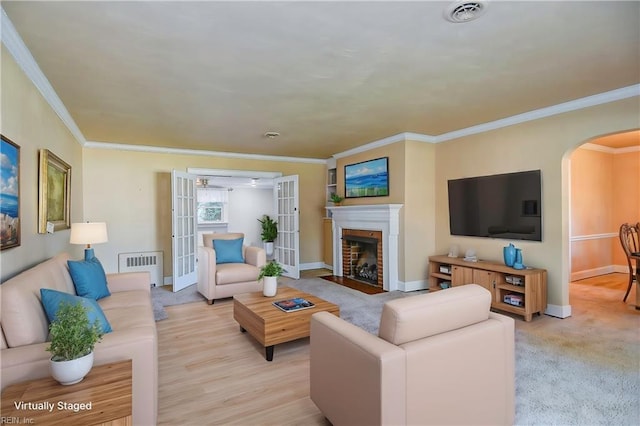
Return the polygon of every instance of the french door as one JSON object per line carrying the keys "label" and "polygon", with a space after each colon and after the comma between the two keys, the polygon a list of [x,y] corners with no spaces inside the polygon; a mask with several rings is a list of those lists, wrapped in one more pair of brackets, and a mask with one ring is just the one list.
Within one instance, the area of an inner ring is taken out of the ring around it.
{"label": "french door", "polygon": [[172,231],[173,291],[177,292],[197,282],[197,251],[196,228],[196,187],[195,176],[188,173],[172,170]]}
{"label": "french door", "polygon": [[295,279],[299,279],[299,209],[298,186],[298,175],[292,175],[274,179],[274,201],[275,213],[278,225],[278,236],[274,245],[274,257],[286,271],[284,275]]}

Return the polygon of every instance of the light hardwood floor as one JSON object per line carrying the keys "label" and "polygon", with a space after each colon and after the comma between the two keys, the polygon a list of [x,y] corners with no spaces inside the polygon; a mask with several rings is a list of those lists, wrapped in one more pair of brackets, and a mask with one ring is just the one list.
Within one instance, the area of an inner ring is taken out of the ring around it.
{"label": "light hardwood floor", "polygon": [[[309,338],[276,346],[273,363],[264,360],[264,349],[248,335],[241,333],[232,316],[232,300],[227,299],[210,306],[203,302],[165,307],[170,318],[157,323],[159,339],[159,402],[158,425],[330,425],[309,398]],[[546,316],[535,316],[529,324],[516,318],[516,328],[543,329],[589,327],[594,328],[593,315],[597,316],[603,328],[618,324],[625,328],[631,325],[629,339],[636,339],[639,313],[632,305],[622,303],[626,282],[626,274],[613,274],[573,283],[570,288],[574,316],[569,320],[560,320]],[[620,298],[617,294],[603,299],[596,289],[602,286],[620,290]],[[635,284],[628,301],[635,300]]]}

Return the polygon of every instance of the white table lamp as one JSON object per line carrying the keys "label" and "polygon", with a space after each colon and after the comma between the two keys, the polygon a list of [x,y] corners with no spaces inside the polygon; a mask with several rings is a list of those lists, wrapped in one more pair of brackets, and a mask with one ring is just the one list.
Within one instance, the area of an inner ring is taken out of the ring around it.
{"label": "white table lamp", "polygon": [[71,223],[70,244],[86,244],[85,253],[85,260],[89,260],[94,258],[94,251],[91,247],[91,244],[103,243],[108,241],[107,227],[105,222],[88,222],[84,223]]}

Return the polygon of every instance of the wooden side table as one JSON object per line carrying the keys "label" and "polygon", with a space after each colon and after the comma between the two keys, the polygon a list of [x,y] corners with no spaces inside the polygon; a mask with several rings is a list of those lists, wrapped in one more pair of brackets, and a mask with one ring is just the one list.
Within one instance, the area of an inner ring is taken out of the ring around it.
{"label": "wooden side table", "polygon": [[128,426],[132,425],[132,361],[128,360],[104,365],[94,366],[88,375],[80,382],[73,385],[63,386],[50,377],[9,385],[2,393],[1,415],[4,423],[43,425],[95,425]]}

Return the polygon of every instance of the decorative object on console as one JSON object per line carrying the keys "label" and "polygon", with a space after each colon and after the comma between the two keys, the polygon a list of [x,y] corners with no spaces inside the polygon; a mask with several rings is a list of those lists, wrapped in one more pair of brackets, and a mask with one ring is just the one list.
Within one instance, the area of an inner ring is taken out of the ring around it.
{"label": "decorative object on console", "polygon": [[503,247],[503,256],[505,265],[511,267],[514,265],[516,256],[516,250],[515,246],[511,243],[507,246]]}
{"label": "decorative object on console", "polygon": [[2,197],[0,203],[0,213],[2,218],[1,229],[0,250],[20,246],[21,227],[20,220],[20,147],[4,136],[1,136],[0,153],[3,159],[0,168],[3,181],[13,182],[2,188]]}
{"label": "decorative object on console", "polygon": [[277,293],[277,278],[281,276],[285,271],[277,261],[273,260],[261,267],[259,277],[258,275],[258,280],[263,280],[263,295],[267,297],[274,297]]}
{"label": "decorative object on console", "polygon": [[389,196],[388,156],[376,159],[348,165],[345,165],[345,198],[351,198],[366,197]]}
{"label": "decorative object on console", "polygon": [[465,256],[463,260],[470,262],[477,262],[478,260],[474,249],[467,249],[465,253]]}
{"label": "decorative object on console", "polygon": [[454,245],[451,245],[448,253],[448,257],[458,257],[459,249],[457,245],[453,244]]}
{"label": "decorative object on console", "polygon": [[339,206],[344,199],[344,198],[336,193],[332,193],[330,197],[330,201],[334,203],[334,205]]}
{"label": "decorative object on console", "polygon": [[87,222],[85,223],[75,223],[71,224],[70,243],[73,244],[86,244],[85,253],[85,260],[90,260],[94,258],[94,251],[91,247],[91,244],[103,243],[108,241],[107,227],[105,222]]}
{"label": "decorative object on console", "polygon": [[267,255],[270,256],[273,254],[273,244],[278,235],[277,222],[272,219],[267,215],[263,215],[263,218],[258,220],[261,224],[262,229],[261,232],[261,238],[264,243],[264,247]]}
{"label": "decorative object on console", "polygon": [[38,233],[44,234],[47,233],[47,222],[53,223],[53,230],[56,231],[70,228],[70,222],[71,166],[46,149],[39,150],[39,191],[38,195],[39,199],[38,210]]}
{"label": "decorative object on console", "polygon": [[515,261],[512,268],[520,270],[525,268],[522,258],[522,253],[521,249],[517,248],[515,250]]}
{"label": "decorative object on console", "polygon": [[93,367],[93,350],[96,343],[102,339],[103,331],[97,319],[91,324],[89,320],[87,308],[80,302],[75,303],[61,302],[55,314],[55,318],[50,325],[51,344],[45,349],[53,354],[50,360],[50,370],[52,377],[63,385],[69,385],[80,382]]}

